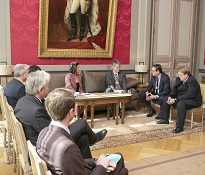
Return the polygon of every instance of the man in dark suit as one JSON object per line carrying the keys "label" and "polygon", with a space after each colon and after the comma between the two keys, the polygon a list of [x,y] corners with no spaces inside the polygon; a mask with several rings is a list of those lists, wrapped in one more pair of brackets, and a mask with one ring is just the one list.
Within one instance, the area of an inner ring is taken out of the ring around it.
{"label": "man in dark suit", "polygon": [[190,73],[190,71],[188,67],[180,67],[178,70],[178,76],[176,80],[175,84],[169,96],[165,97],[163,103],[161,110],[161,120],[157,121],[157,124],[169,124],[169,118],[170,106],[172,105],[177,108],[177,118],[176,127],[173,131],[173,133],[179,133],[183,131],[184,123],[186,118],[186,114],[187,110],[201,106],[202,102],[202,97],[199,83],[197,81]]}
{"label": "man in dark suit", "polygon": [[[40,131],[50,124],[51,119],[46,110],[43,101],[47,96],[49,92],[50,84],[50,74],[44,71],[37,71],[29,74],[25,86],[27,94],[18,101],[14,111],[17,118],[22,124],[27,140],[30,140],[33,145],[36,145],[37,139]],[[84,158],[88,158],[92,157],[89,146],[101,140],[106,136],[107,130],[103,130],[95,134],[84,119],[79,119],[69,126],[70,132],[71,130],[71,135],[73,139],[79,147]]]}
{"label": "man in dark suit", "polygon": [[[151,72],[153,76],[152,77],[150,81],[146,90],[147,91],[140,91],[138,92],[139,96],[144,104],[149,108],[149,112],[147,115],[147,117],[152,117],[156,112],[156,111],[152,106],[150,102],[151,100],[158,101],[161,108],[163,101],[164,97],[166,97],[170,92],[170,79],[168,75],[163,72],[162,73],[162,68],[160,64],[156,64],[152,66]],[[160,114],[155,118],[156,119],[160,119]]]}
{"label": "man in dark suit", "polygon": [[[106,92],[113,92],[115,90],[120,90],[127,91],[126,76],[126,74],[120,71],[120,62],[118,60],[114,60],[112,64],[112,71],[106,73],[106,85],[107,87]],[[110,116],[114,115],[113,114],[113,110],[111,106],[110,112]],[[121,114],[121,104],[120,106],[120,116]]]}
{"label": "man in dark suit", "polygon": [[25,86],[24,84],[27,78],[29,71],[28,72],[29,66],[26,64],[16,64],[14,68],[14,78],[10,81],[9,81],[4,90],[4,95],[5,95],[10,106],[14,109],[18,100],[26,94],[25,90]]}
{"label": "man in dark suit", "polygon": [[97,175],[105,175],[109,170],[111,175],[128,175],[128,170],[124,166],[124,161],[122,155],[120,159],[117,163],[112,162],[105,154],[101,155],[98,159],[83,159],[80,153],[79,149],[72,138],[70,134],[71,132],[68,127],[70,122],[74,118],[75,100],[73,93],[69,89],[65,88],[58,88],[49,93],[45,102],[46,108],[48,112],[52,118],[52,121],[49,126],[45,128],[40,132],[37,143],[36,149],[41,158],[47,163],[49,169],[51,170],[52,174],[77,175],[90,175],[88,174]]}

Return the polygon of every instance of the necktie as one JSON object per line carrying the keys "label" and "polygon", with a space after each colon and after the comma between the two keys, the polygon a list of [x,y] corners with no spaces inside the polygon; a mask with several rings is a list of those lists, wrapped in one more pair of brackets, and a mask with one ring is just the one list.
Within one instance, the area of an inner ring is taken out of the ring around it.
{"label": "necktie", "polygon": [[114,74],[116,82],[115,83],[115,89],[118,89],[119,88],[119,84],[118,75],[116,74]]}
{"label": "necktie", "polygon": [[156,77],[156,81],[155,94],[157,95],[158,94],[159,84],[159,79],[160,78]]}

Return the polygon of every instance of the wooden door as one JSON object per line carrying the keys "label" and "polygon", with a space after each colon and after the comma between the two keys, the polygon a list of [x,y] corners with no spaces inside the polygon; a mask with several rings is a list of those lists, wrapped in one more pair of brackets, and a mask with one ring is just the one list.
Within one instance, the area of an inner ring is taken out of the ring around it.
{"label": "wooden door", "polygon": [[155,0],[153,4],[153,18],[152,33],[151,56],[152,64],[158,63],[162,65],[164,72],[171,76],[175,77],[177,72],[177,68],[184,66],[188,66],[193,72],[193,62],[195,54],[195,47],[196,39],[195,34],[197,29],[196,25],[197,17],[197,10],[198,0]]}

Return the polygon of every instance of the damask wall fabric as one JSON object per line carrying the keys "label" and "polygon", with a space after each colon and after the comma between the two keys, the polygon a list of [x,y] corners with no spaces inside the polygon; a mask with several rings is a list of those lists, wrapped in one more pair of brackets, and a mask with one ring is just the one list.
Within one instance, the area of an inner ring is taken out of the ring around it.
{"label": "damask wall fabric", "polygon": [[[68,58],[70,59],[62,58],[38,58],[38,48],[39,10],[39,0],[10,0],[10,12],[11,34],[11,59],[12,64],[22,63],[44,65],[61,65],[68,64],[73,61],[78,61],[82,64],[110,64],[114,59],[118,59],[122,64],[129,64],[130,52],[130,38],[131,16],[131,0],[118,0],[118,5],[116,25],[115,33],[114,48],[113,57],[112,59],[106,58],[107,59],[99,58],[82,58],[76,59]],[[60,4],[61,0],[58,0]]]}

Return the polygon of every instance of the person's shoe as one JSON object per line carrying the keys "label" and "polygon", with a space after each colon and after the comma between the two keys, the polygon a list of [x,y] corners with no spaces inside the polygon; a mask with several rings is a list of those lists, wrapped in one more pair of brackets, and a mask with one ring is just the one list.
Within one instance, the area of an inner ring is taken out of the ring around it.
{"label": "person's shoe", "polygon": [[183,131],[183,128],[177,127],[171,132],[175,133],[179,133]]}
{"label": "person's shoe", "polygon": [[167,120],[162,119],[157,121],[156,120],[156,124],[169,124],[169,121]]}
{"label": "person's shoe", "polygon": [[160,115],[159,115],[154,118],[157,120],[161,120],[162,118],[161,119]]}
{"label": "person's shoe", "polygon": [[155,113],[156,115],[156,111],[149,111],[149,113],[145,116],[150,117],[152,117]]}
{"label": "person's shoe", "polygon": [[90,144],[91,146],[96,143],[102,140],[103,138],[104,140],[105,135],[106,137],[107,131],[108,130],[104,129],[102,130],[97,133],[96,132],[97,138],[94,142]]}

